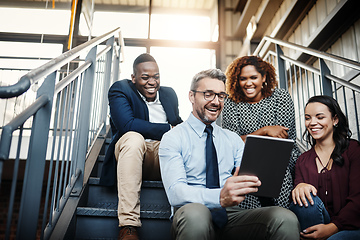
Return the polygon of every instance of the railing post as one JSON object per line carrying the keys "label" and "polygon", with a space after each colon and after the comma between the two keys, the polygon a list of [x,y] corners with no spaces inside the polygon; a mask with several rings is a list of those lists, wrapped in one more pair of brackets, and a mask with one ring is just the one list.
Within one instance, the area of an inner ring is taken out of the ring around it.
{"label": "railing post", "polygon": [[288,90],[286,77],[285,66],[285,61],[279,56],[284,54],[282,50],[278,44],[274,44],[276,45],[277,62],[278,68],[279,86],[279,87]]}
{"label": "railing post", "polygon": [[118,80],[119,80],[120,65],[121,49],[122,46],[120,44],[119,48],[118,53],[114,55],[113,68],[113,75],[111,80],[111,84]]}
{"label": "railing post", "polygon": [[332,96],[332,87],[330,79],[327,78],[326,75],[330,74],[330,71],[324,60],[320,58],[319,60],[320,66],[320,76],[322,84],[323,89],[322,94],[325,95],[333,97]]}
{"label": "railing post", "polygon": [[104,84],[104,89],[102,103],[102,107],[101,120],[104,124],[104,127],[100,130],[100,135],[104,136],[106,132],[106,123],[108,104],[108,100],[107,93],[110,86],[112,69],[112,64],[114,48],[115,37],[114,36],[110,38],[109,38],[106,44],[107,46],[111,46],[110,50],[106,53],[105,71]]}
{"label": "railing post", "polygon": [[36,239],[36,233],[37,229],[42,190],[48,140],[49,128],[51,116],[54,91],[56,76],[56,71],[46,77],[44,82],[37,92],[37,98],[43,95],[47,96],[49,100],[47,104],[38,111],[34,116],[29,146],[28,155],[26,162],[26,170],[24,178],[19,215],[16,239]]}
{"label": "railing post", "polygon": [[76,161],[75,168],[75,172],[80,168],[80,175],[77,180],[72,191],[71,196],[79,196],[83,185],[84,171],[86,155],[88,147],[88,140],[90,124],[91,109],[93,105],[92,101],[93,95],[93,87],[94,83],[96,66],[96,62],[97,46],[94,46],[89,52],[85,60],[86,61],[90,60],[92,63],[90,67],[85,71],[83,80],[82,85],[80,109],[80,114],[78,126],[78,145],[77,154],[74,158]]}

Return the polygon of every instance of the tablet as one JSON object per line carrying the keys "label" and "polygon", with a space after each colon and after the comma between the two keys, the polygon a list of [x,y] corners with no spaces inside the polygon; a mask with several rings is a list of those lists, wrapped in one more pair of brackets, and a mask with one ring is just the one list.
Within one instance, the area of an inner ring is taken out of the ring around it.
{"label": "tablet", "polygon": [[239,175],[254,175],[258,177],[262,183],[257,192],[251,194],[256,196],[267,197],[278,197],[281,189],[282,184],[289,161],[292,149],[294,145],[294,141],[290,139],[286,139],[254,135],[248,135],[246,139],[245,146],[239,172]]}

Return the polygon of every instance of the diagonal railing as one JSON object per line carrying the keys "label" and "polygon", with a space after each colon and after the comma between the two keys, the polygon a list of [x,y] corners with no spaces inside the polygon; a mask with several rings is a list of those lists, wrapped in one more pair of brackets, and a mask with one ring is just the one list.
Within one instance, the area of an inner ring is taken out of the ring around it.
{"label": "diagonal railing", "polygon": [[[103,137],[106,133],[107,105],[107,92],[111,83],[118,78],[120,58],[124,46],[119,27],[105,34],[80,45],[26,74],[14,85],[0,87],[0,98],[12,98],[24,93],[34,84],[40,85],[36,95],[36,100],[28,107],[4,126],[1,127],[0,151],[0,180],[4,172],[12,171],[12,177],[7,206],[0,207],[7,209],[6,228],[5,233],[0,238],[9,239],[15,234],[17,239],[49,239],[65,205],[69,198],[79,196],[84,186],[84,175],[85,161],[96,140]],[[80,59],[83,55],[87,55],[70,74],[60,80],[60,69],[71,63],[75,58]],[[17,210],[15,204],[19,186],[22,186],[20,206]],[[14,162],[11,168],[6,167],[8,162]],[[25,164],[24,174],[19,166]],[[31,128],[24,128],[25,123],[30,124]],[[42,221],[37,220],[42,214]],[[119,40],[117,44],[115,37]],[[2,185],[0,181],[0,190]]]}
{"label": "diagonal railing", "polygon": [[[326,95],[334,97],[337,100],[349,121],[350,128],[353,134],[353,138],[360,140],[360,131],[359,127],[360,117],[360,63],[349,59],[312,49],[303,46],[267,36],[265,36],[259,44],[254,53],[274,65],[277,69],[279,81],[279,87],[287,89],[290,93],[294,102],[296,119],[296,123],[298,144],[303,150],[307,150],[309,147],[306,142],[302,137],[305,130],[304,115],[304,107],[308,99],[315,95]],[[306,58],[306,62],[298,60]]]}

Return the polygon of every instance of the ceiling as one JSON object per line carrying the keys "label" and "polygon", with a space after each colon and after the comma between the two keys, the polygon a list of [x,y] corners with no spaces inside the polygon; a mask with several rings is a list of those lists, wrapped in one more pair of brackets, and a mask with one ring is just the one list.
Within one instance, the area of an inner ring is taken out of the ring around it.
{"label": "ceiling", "polygon": [[[152,0],[152,13],[167,13],[182,12],[186,11],[187,15],[193,13],[197,15],[209,14],[209,11],[211,11],[217,2],[216,0]],[[97,10],[104,11],[143,12],[148,11],[150,0],[94,0],[95,8]],[[0,0],[0,6],[11,7],[40,8],[50,8],[54,5],[56,9],[70,9],[72,0]],[[83,3],[91,4],[91,0],[83,0]]]}

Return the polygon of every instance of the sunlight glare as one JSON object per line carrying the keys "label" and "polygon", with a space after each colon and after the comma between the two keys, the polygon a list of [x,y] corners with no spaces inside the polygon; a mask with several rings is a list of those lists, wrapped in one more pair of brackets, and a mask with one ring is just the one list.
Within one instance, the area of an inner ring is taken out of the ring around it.
{"label": "sunlight glare", "polygon": [[210,17],[195,16],[173,15],[153,14],[151,18],[151,38],[156,39],[178,40],[205,41],[210,41]]}

